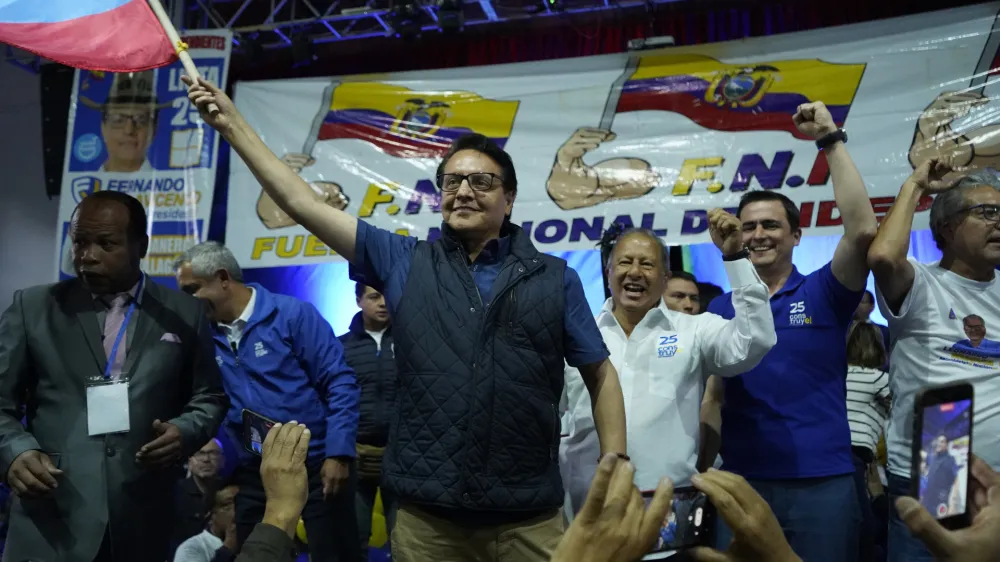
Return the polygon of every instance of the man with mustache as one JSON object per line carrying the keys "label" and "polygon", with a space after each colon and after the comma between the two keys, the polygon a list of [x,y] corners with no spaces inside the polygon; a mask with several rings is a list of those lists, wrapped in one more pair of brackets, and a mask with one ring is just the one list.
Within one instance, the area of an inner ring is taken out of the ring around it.
{"label": "man with mustache", "polygon": [[[985,346],[971,347],[971,337],[985,338],[985,326],[1000,325],[1000,286],[996,278],[996,268],[1000,263],[1000,176],[991,170],[956,176],[949,162],[930,159],[918,167],[903,185],[892,208],[883,221],[867,256],[875,276],[879,309],[888,322],[893,341],[890,359],[890,382],[894,402],[887,431],[889,496],[895,498],[908,495],[911,475],[911,454],[912,436],[913,399],[923,387],[962,381],[971,383],[975,388],[974,452],[993,468],[1000,467],[1000,351]],[[921,197],[936,194],[930,213],[930,229],[943,258],[937,263],[922,264],[907,256],[914,212]],[[909,532],[895,509],[890,511],[889,550],[891,562],[920,562],[932,559],[930,554]],[[932,468],[935,459],[929,456],[926,463]]]}
{"label": "man with mustache", "polygon": [[[626,456],[624,405],[618,378],[585,299],[579,276],[563,260],[538,252],[525,232],[509,220],[517,193],[517,179],[511,156],[484,135],[470,134],[455,140],[437,168],[437,185],[442,194],[442,237],[432,244],[379,229],[333,207],[315,204],[311,188],[268,149],[222,91],[202,80],[190,84],[189,98],[201,111],[202,117],[227,139],[275,202],[290,216],[352,264],[352,278],[377,290],[388,299],[398,371],[398,395],[382,469],[383,485],[401,501],[391,545],[396,562],[460,562],[504,559],[531,562],[548,560],[563,531],[563,490],[558,466],[559,424],[558,404],[563,390],[565,361],[580,370],[592,399],[602,454]],[[219,106],[217,114],[206,111],[211,102]]]}
{"label": "man with mustache", "polygon": [[[869,272],[865,257],[878,225],[865,185],[845,148],[846,136],[821,101],[801,105],[792,119],[800,132],[816,141],[829,163],[834,195],[845,229],[830,263],[805,276],[793,264],[792,254],[802,235],[798,207],[778,190],[749,191],[741,199],[737,214],[742,223],[743,239],[758,274],[768,287],[778,343],[757,367],[738,377],[723,380],[721,454],[725,469],[745,477],[771,506],[796,554],[810,562],[855,562],[857,555],[861,514],[857,501],[846,401],[846,334],[866,285]],[[733,293],[716,298],[707,309],[728,319],[735,316]]]}

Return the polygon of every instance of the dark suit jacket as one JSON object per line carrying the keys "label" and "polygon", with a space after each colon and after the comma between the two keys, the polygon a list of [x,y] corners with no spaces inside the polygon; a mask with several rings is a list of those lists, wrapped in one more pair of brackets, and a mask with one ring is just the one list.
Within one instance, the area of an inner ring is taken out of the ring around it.
{"label": "dark suit jacket", "polygon": [[[176,425],[181,432],[185,459],[214,437],[228,407],[203,305],[186,294],[147,282],[132,321],[137,323],[130,342],[122,377],[128,377],[130,429],[128,433],[88,437],[85,381],[102,376],[106,359],[92,296],[77,279],[18,291],[0,320],[0,476],[5,478],[15,457],[30,449],[44,450],[64,473],[50,498],[14,500],[4,561],[89,562],[95,558],[108,525],[116,561],[166,560],[173,512],[173,494],[180,467],[154,471],[140,468],[133,459],[140,447],[154,438],[152,424],[156,418]],[[20,404],[26,404],[27,428],[21,425]]]}
{"label": "dark suit jacket", "polygon": [[290,562],[292,558],[293,541],[285,532],[278,528],[268,524],[258,523],[245,542],[240,553],[235,562]]}

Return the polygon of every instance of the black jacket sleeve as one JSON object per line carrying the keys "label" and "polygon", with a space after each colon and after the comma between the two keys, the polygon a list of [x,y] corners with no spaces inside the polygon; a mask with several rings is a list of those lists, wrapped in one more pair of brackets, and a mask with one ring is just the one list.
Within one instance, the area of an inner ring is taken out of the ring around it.
{"label": "black jacket sleeve", "polygon": [[238,562],[286,562],[292,560],[293,541],[285,532],[275,526],[259,523],[247,539],[243,546],[240,555],[234,560]]}

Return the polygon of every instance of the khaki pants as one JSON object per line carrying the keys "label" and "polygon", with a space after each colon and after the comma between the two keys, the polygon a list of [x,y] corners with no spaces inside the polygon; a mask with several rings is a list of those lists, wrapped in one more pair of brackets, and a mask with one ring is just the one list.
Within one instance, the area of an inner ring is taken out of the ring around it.
{"label": "khaki pants", "polygon": [[391,542],[393,562],[548,562],[564,532],[564,517],[561,510],[522,522],[488,527],[465,527],[454,522],[436,517],[410,504],[403,504],[399,508]]}

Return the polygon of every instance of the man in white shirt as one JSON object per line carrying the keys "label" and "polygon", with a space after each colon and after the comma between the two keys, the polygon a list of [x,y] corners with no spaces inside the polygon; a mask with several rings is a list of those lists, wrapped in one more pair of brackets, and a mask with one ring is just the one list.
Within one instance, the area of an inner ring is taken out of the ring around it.
{"label": "man in white shirt", "polygon": [[236,534],[234,518],[235,508],[235,500],[238,490],[237,486],[229,485],[206,494],[206,510],[208,514],[208,522],[203,532],[187,539],[179,546],[173,558],[174,562],[215,562],[231,560],[235,559],[236,543]]}
{"label": "man in white shirt", "polygon": [[[690,315],[668,309],[662,300],[666,279],[666,251],[661,240],[650,231],[639,229],[627,230],[615,240],[606,269],[611,295],[596,320],[620,377],[625,399],[628,454],[636,468],[635,483],[641,490],[654,490],[661,477],[668,476],[679,486],[688,486],[697,468],[701,400],[709,373],[733,377],[755,366],[777,340],[766,287],[755,272],[742,242],[740,221],[718,208],[709,214],[713,242],[722,250],[726,270],[735,293],[736,317],[728,322],[713,314]],[[587,391],[581,379],[568,370],[566,434],[561,444],[561,468],[573,511],[579,510],[593,477],[600,452]]]}
{"label": "man in white shirt", "polygon": [[[983,327],[1000,326],[1000,288],[994,270],[1000,263],[1000,176],[990,169],[964,176],[952,188],[943,179],[952,169],[944,162],[931,160],[918,167],[903,185],[890,213],[886,216],[868,253],[868,261],[875,276],[880,310],[888,321],[893,340],[890,362],[890,376],[893,404],[887,435],[889,463],[888,490],[891,496],[904,496],[909,494],[914,399],[920,388],[968,380],[975,388],[974,452],[994,468],[1000,467],[1000,350],[962,346],[968,339],[965,320],[973,315],[982,320]],[[921,198],[937,193],[930,212],[930,227],[936,243],[943,253],[940,263],[922,264],[907,258],[913,215]],[[895,510],[891,510],[889,544],[890,562],[918,562],[932,560],[930,553],[906,529]],[[1000,339],[996,332],[983,334],[985,339]]]}

